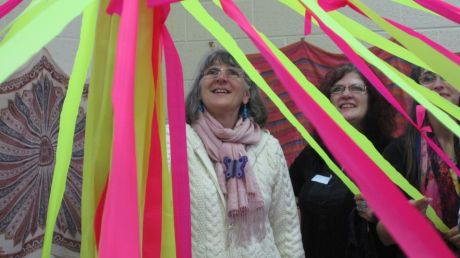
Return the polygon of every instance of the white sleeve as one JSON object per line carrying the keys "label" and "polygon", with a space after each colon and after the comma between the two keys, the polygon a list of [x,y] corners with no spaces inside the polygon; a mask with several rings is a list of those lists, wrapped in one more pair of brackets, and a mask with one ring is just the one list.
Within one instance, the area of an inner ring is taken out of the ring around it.
{"label": "white sleeve", "polygon": [[272,144],[273,158],[275,172],[274,181],[272,187],[272,204],[270,205],[269,218],[273,231],[275,242],[280,254],[284,258],[294,258],[305,257],[302,241],[301,239],[300,226],[295,199],[284,154],[279,143],[275,140],[274,144]]}

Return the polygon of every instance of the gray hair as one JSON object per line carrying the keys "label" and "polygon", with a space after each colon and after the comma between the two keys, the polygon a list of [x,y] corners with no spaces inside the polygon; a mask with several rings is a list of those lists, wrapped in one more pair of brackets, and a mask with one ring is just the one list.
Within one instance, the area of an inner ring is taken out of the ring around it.
{"label": "gray hair", "polygon": [[[197,76],[196,76],[186,100],[186,122],[190,124],[194,123],[198,118],[199,107],[201,103],[202,99],[200,87],[200,81],[204,75],[204,71],[211,66],[217,63],[224,64],[233,67],[241,68],[233,57],[229,52],[220,49],[212,52],[206,57],[201,65]],[[244,72],[244,79],[248,87],[250,96],[249,102],[247,104],[249,115],[260,127],[263,127],[267,119],[267,111],[258,89],[254,82]],[[242,111],[242,107],[241,105],[239,112],[241,115]]]}

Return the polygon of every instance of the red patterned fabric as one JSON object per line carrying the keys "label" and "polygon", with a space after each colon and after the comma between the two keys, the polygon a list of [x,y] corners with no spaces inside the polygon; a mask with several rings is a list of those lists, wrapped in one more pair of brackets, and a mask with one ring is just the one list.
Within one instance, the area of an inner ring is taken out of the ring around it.
{"label": "red patterned fabric", "polygon": [[[69,79],[67,75],[54,63],[47,51],[43,50],[25,66],[0,85],[0,257],[39,257],[43,242],[44,233],[50,189],[54,168],[60,114]],[[74,138],[73,154],[67,178],[67,184],[62,205],[54,232],[52,255],[60,257],[79,257],[81,230],[81,216],[80,211],[82,179],[84,135],[85,129],[85,111],[83,106],[78,115]],[[85,89],[84,98],[88,95]]]}
{"label": "red patterned fabric", "polygon": [[[320,81],[329,70],[340,64],[349,63],[348,59],[343,55],[328,52],[303,40],[280,49],[305,74],[307,79],[315,85],[319,85]],[[262,93],[270,115],[266,127],[280,142],[289,166],[301,150],[305,147],[306,143],[297,131],[284,117],[270,100]],[[292,112],[311,133],[313,128],[296,106],[282,86],[269,65],[260,54],[251,54],[247,56],[259,72]],[[403,60],[377,48],[369,48],[373,53],[405,74],[409,74],[412,68],[411,64]],[[396,86],[379,72],[376,73],[378,75],[400,103],[407,109],[411,103],[411,98],[404,93],[400,88]],[[403,117],[398,114],[396,118],[398,127],[394,135],[400,135],[403,131],[405,121]]]}

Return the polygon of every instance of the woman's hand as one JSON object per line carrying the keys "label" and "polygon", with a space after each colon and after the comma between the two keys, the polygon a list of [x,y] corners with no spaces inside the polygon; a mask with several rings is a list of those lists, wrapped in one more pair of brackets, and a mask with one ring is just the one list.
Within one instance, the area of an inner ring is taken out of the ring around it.
{"label": "woman's hand", "polygon": [[460,235],[459,228],[460,227],[456,226],[452,228],[444,235],[444,236],[446,240],[458,248],[460,248]]}
{"label": "woman's hand", "polygon": [[419,211],[423,214],[425,214],[428,206],[431,203],[432,199],[430,198],[424,197],[424,198],[417,200],[410,200],[409,202]]}
{"label": "woman's hand", "polygon": [[[376,225],[377,234],[380,240],[383,244],[387,246],[395,243],[394,239],[392,237],[388,231],[385,227],[381,222],[378,222],[377,227]],[[417,200],[411,200],[408,202],[412,205],[419,211],[423,214],[425,214],[428,206],[432,200],[431,198],[424,197],[424,198]]]}
{"label": "woman's hand", "polygon": [[357,210],[359,215],[363,218],[369,222],[376,222],[376,218],[373,213],[372,209],[369,207],[367,203],[363,198],[361,194],[357,194],[354,198],[355,199],[356,207]]}

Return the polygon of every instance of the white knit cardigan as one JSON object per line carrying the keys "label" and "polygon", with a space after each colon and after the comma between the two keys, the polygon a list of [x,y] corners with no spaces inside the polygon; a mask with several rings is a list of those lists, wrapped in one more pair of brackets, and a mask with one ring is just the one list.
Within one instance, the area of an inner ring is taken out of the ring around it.
{"label": "white knit cardigan", "polygon": [[187,148],[191,195],[192,237],[192,252],[194,258],[226,258],[230,257],[247,258],[293,258],[304,257],[299,224],[294,196],[285,159],[281,148],[277,140],[267,132],[262,132],[260,143],[248,147],[247,152],[248,156],[264,199],[266,215],[265,219],[266,235],[262,241],[258,242],[254,240],[245,247],[227,247],[226,238],[226,201],[218,183],[213,164],[209,157],[201,140],[192,127],[187,125]]}

